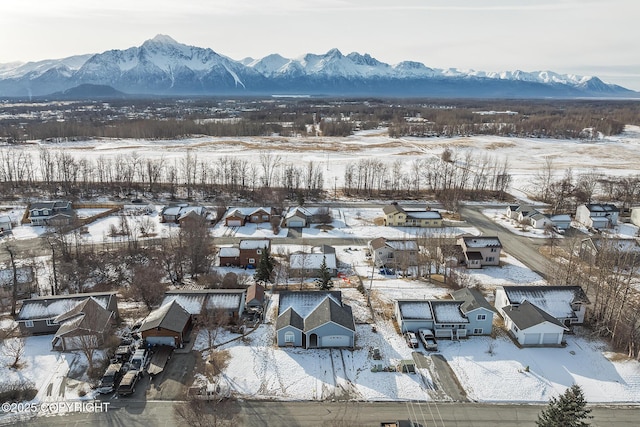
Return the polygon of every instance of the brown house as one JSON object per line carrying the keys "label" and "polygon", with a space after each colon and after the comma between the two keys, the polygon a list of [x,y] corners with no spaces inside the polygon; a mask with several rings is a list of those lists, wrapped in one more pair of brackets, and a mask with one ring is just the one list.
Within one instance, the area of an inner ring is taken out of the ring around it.
{"label": "brown house", "polygon": [[273,208],[267,207],[251,207],[249,208],[231,208],[225,216],[225,226],[232,227],[243,226],[248,223],[260,224],[263,223],[269,223],[275,214]]}
{"label": "brown house", "polygon": [[245,306],[248,308],[262,308],[264,303],[265,288],[262,284],[253,283],[247,290]]}
{"label": "brown house", "polygon": [[54,350],[63,351],[68,351],[79,350],[88,346],[95,348],[102,346],[111,332],[116,323],[115,314],[111,311],[104,307],[92,297],[88,297],[74,307],[70,310],[56,317],[54,321],[60,325],[52,341],[52,346]]}
{"label": "brown house", "polygon": [[261,240],[241,240],[239,244],[239,266],[254,268],[256,267],[264,250],[270,249],[270,240],[266,239]]}
{"label": "brown house", "polygon": [[167,345],[181,348],[191,327],[191,315],[176,301],[172,301],[149,313],[149,314],[144,320],[139,330],[143,338],[148,345]]}

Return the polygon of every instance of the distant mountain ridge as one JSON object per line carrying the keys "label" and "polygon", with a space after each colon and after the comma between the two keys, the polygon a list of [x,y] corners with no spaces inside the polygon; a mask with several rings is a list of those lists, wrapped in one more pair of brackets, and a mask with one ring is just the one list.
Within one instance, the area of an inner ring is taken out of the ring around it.
{"label": "distant mountain ridge", "polygon": [[[344,55],[337,49],[331,49],[325,54],[307,54],[291,59],[272,54],[260,59],[247,58],[237,61],[215,52],[211,49],[184,45],[165,35],[158,35],[139,46],[121,50],[110,50],[99,54],[74,56],[58,60],[48,60],[23,64],[0,64],[0,96],[20,97],[31,96],[46,96],[57,93],[73,94],[68,90],[82,85],[107,86],[113,88],[113,94],[157,95],[161,96],[208,95],[278,95],[297,94],[335,96],[470,97],[496,98],[589,97],[640,97],[640,93],[612,84],[605,83],[597,77],[560,74],[549,71],[534,72],[508,71],[502,73],[430,68],[419,62],[404,61],[394,65],[386,64],[366,54],[352,53]],[[104,97],[111,91],[101,90]]]}

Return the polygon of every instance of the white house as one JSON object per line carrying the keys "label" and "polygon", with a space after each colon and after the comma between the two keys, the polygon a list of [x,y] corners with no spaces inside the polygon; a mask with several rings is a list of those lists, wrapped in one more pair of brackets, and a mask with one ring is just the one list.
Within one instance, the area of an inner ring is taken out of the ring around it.
{"label": "white house", "polygon": [[500,256],[502,245],[498,237],[490,236],[464,236],[458,239],[458,243],[462,248],[466,260],[467,268],[481,268],[484,266],[500,266]]}
{"label": "white house", "polygon": [[619,209],[615,206],[611,204],[582,204],[577,207],[575,217],[576,221],[587,227],[598,229],[606,228],[610,228],[617,225],[619,214]]}
{"label": "white house", "polygon": [[570,215],[566,214],[558,214],[556,215],[552,215],[549,217],[555,226],[557,228],[561,230],[566,230],[570,228],[571,223],[571,219]]}
{"label": "white house", "polygon": [[394,268],[403,268],[416,265],[419,248],[419,246],[415,240],[392,240],[382,237],[371,240],[368,244],[369,250],[371,251],[375,266],[378,267],[384,266]]}
{"label": "white house", "polygon": [[550,218],[543,214],[536,211],[536,212],[532,213],[527,216],[527,219],[530,225],[535,229],[544,229],[548,226],[554,226],[553,222]]}
{"label": "white house", "polygon": [[563,335],[572,325],[584,323],[586,306],[590,303],[582,288],[578,286],[497,286],[495,293],[495,308],[505,321],[505,327],[518,341],[522,346],[539,345],[559,345],[562,341]]}
{"label": "white house", "polygon": [[631,208],[631,223],[637,226],[640,226],[640,206],[636,206]]}
{"label": "white house", "polygon": [[0,233],[7,231],[12,229],[12,225],[11,218],[8,216],[0,216]]}

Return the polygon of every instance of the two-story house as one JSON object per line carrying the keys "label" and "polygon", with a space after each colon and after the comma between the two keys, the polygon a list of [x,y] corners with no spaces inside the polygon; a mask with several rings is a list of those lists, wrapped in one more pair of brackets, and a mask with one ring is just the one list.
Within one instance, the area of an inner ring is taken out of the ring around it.
{"label": "two-story house", "polygon": [[372,240],[367,244],[372,256],[375,267],[404,268],[417,265],[419,246],[415,240],[392,240],[381,237]]}
{"label": "two-story house", "polygon": [[32,226],[62,225],[68,225],[73,221],[74,215],[71,201],[56,201],[35,202],[29,205],[29,220]]}
{"label": "two-story house", "polygon": [[256,267],[264,251],[270,249],[270,239],[262,239],[260,240],[241,240],[239,244],[239,264],[241,267],[254,268]]}
{"label": "two-story house", "polygon": [[481,268],[484,266],[500,266],[500,257],[502,245],[498,237],[492,236],[464,236],[458,239],[458,243],[462,248],[465,257],[467,268]]}
{"label": "two-story house", "polygon": [[615,205],[609,204],[581,204],[576,209],[575,220],[587,227],[597,229],[611,228],[617,225],[619,216],[619,210]]}

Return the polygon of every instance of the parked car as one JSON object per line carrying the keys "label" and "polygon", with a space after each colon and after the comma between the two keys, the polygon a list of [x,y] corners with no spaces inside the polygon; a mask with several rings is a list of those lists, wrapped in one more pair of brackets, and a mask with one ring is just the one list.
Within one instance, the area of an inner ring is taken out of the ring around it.
{"label": "parked car", "polygon": [[117,389],[117,394],[122,396],[129,395],[135,392],[135,386],[139,378],[139,372],[135,370],[130,370],[125,373],[120,382]]}
{"label": "parked car", "polygon": [[122,364],[118,363],[114,363],[109,365],[99,383],[97,390],[99,394],[105,394],[113,392],[118,387],[123,373]]}
{"label": "parked car", "polygon": [[434,335],[433,331],[430,329],[419,329],[418,334],[424,346],[426,351],[437,351],[438,347],[437,346],[437,342]]}
{"label": "parked car", "polygon": [[129,370],[137,371],[138,373],[143,374],[148,364],[149,360],[148,355],[148,351],[145,349],[137,349],[133,355],[129,363]]}
{"label": "parked car", "polygon": [[406,332],[405,336],[408,346],[412,348],[417,348],[418,346],[418,341],[416,336],[415,333],[411,332]]}
{"label": "parked car", "polygon": [[383,267],[379,269],[379,273],[383,275],[395,275],[395,270],[391,268],[385,267]]}
{"label": "parked car", "polygon": [[133,344],[122,345],[118,346],[114,354],[114,358],[117,363],[124,363],[128,362],[135,348]]}

